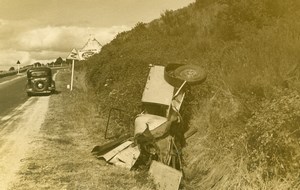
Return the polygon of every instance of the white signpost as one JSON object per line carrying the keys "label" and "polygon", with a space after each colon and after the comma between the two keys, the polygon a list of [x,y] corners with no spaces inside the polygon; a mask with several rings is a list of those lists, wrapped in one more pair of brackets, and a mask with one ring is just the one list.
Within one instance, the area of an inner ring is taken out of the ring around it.
{"label": "white signpost", "polygon": [[72,61],[71,76],[71,82],[70,91],[74,90],[73,89],[74,73],[74,64],[75,60],[79,60],[79,55],[77,50],[75,49],[74,48],[68,56],[67,59],[71,59]]}
{"label": "white signpost", "polygon": [[17,64],[17,71],[19,75],[20,65],[20,61],[18,59]]}

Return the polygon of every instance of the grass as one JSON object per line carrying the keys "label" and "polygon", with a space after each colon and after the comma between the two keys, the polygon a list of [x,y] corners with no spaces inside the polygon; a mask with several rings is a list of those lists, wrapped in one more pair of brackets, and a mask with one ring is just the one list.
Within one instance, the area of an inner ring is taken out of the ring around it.
{"label": "grass", "polygon": [[238,101],[236,97],[227,94],[227,99],[223,96],[217,95],[222,92],[216,92],[215,96],[201,100],[193,112],[190,127],[198,129],[198,133],[187,140],[188,146],[184,149],[185,161],[186,185],[188,189],[279,189],[300,189],[298,170],[299,172],[299,153],[300,149],[298,140],[299,130],[299,92],[287,89],[285,91],[279,90],[276,97],[271,100],[266,99],[261,102],[261,109],[248,118],[244,119],[240,118],[243,111],[243,106]]}
{"label": "grass", "polygon": [[105,189],[109,190],[128,189],[155,189],[150,180],[147,180],[147,175],[137,172],[131,172],[125,169],[109,165],[102,161],[96,159],[90,152],[95,145],[100,145],[105,142],[103,136],[103,132],[105,121],[99,118],[95,106],[88,96],[85,91],[85,86],[81,79],[81,73],[75,73],[74,90],[71,92],[66,89],[71,73],[67,70],[63,70],[57,76],[56,81],[57,89],[60,93],[51,96],[50,101],[49,110],[45,122],[42,127],[38,138],[33,142],[36,147],[23,161],[23,166],[19,173],[19,179],[11,189],[68,189]]}

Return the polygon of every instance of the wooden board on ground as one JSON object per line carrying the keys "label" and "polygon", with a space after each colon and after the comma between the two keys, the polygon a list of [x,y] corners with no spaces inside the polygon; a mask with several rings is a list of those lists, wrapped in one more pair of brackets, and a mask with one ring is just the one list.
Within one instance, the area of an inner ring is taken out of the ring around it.
{"label": "wooden board on ground", "polygon": [[149,171],[150,174],[153,178],[154,182],[158,187],[159,190],[178,190],[182,177],[182,172],[179,171],[160,162],[154,161],[152,161]]}

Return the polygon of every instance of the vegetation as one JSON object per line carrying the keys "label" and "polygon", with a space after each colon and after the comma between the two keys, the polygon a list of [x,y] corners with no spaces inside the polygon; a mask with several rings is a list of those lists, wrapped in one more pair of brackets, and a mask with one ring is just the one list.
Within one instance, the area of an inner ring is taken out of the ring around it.
{"label": "vegetation", "polygon": [[[10,67],[8,71],[0,71],[0,78],[2,78],[16,75],[18,72],[14,67]],[[27,68],[23,67],[21,68],[20,68],[19,72],[23,72],[27,71]]]}
{"label": "vegetation", "polygon": [[176,11],[165,11],[160,18],[148,24],[138,23],[131,31],[119,33],[112,42],[104,46],[101,52],[83,63],[80,69],[86,70],[86,79],[92,97],[103,112],[103,118],[110,107],[119,107],[134,115],[141,110],[140,100],[147,76],[149,64],[188,63],[198,64],[208,71],[208,79],[203,85],[192,87],[189,114],[193,114],[189,126],[199,129],[197,135],[188,139],[188,145],[185,149],[186,179],[186,189],[299,189],[300,149],[300,106],[299,102],[300,78],[299,50],[300,46],[300,3],[296,0],[197,0],[194,4]]}
{"label": "vegetation", "polygon": [[14,71],[16,69],[14,67],[10,67],[9,70],[10,71]]}

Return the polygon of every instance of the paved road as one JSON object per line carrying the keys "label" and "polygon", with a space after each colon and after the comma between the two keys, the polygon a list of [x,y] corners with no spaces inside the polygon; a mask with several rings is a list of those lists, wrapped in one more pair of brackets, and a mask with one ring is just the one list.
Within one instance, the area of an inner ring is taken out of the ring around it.
{"label": "paved road", "polygon": [[[25,87],[27,78],[24,76],[16,76],[15,78],[4,81],[6,82],[1,81],[0,86],[0,190],[12,189],[13,184],[16,179],[17,173],[22,165],[22,160],[29,156],[35,148],[32,142],[39,140],[39,130],[43,123],[47,113],[50,96],[39,96],[27,97]],[[56,73],[53,77],[55,78]]]}
{"label": "paved road", "polygon": [[[27,72],[23,73],[18,76],[7,77],[6,81],[6,77],[0,79],[0,119],[18,106],[26,102],[29,98],[26,93],[26,84],[27,80],[26,77],[26,73]],[[61,67],[63,68],[58,67],[60,68],[52,68],[52,72],[53,76],[57,71],[61,69],[65,69],[67,67]]]}
{"label": "paved road", "polygon": [[0,118],[7,113],[15,108],[19,105],[27,101],[28,99],[25,88],[26,83],[26,79],[25,75],[21,75],[7,81],[1,82],[0,85]]}

